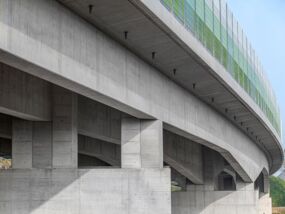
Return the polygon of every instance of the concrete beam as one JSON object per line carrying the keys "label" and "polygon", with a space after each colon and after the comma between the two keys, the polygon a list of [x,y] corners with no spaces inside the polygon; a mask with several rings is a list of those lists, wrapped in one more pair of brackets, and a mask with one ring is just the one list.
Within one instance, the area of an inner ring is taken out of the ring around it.
{"label": "concrete beam", "polygon": [[164,161],[181,174],[187,178],[192,182],[196,184],[203,184],[203,164],[202,147],[200,144],[190,141],[190,140],[178,135],[176,135],[168,131],[164,130]]}
{"label": "concrete beam", "polygon": [[80,135],[78,139],[79,144],[78,145],[78,153],[90,156],[95,157],[113,166],[117,166],[120,167],[121,165],[121,147],[118,145],[106,142],[96,139]]}
{"label": "concrete beam", "polygon": [[95,101],[79,95],[78,100],[78,133],[82,135],[108,142],[120,145],[121,143],[121,117],[122,113],[115,109]]}
{"label": "concrete beam", "polygon": [[47,121],[51,120],[51,109],[50,84],[43,80],[25,73],[7,65],[0,63],[0,112],[5,114],[24,119],[29,120],[34,120]]}

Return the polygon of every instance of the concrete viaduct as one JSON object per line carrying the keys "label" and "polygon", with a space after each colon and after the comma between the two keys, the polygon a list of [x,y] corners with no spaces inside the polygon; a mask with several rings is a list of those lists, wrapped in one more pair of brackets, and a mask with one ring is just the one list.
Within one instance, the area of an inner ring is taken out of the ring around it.
{"label": "concrete viaduct", "polygon": [[[255,99],[241,85],[228,70],[194,33],[185,28],[186,18],[182,20],[176,17],[176,4],[185,7],[189,1],[128,0],[0,0],[0,154],[4,154],[12,159],[11,169],[0,170],[0,214],[25,214],[60,213],[69,214],[220,214],[271,214],[271,203],[268,177],[281,167],[283,160],[280,132],[277,124],[281,121],[270,114],[270,109],[265,111]],[[197,3],[218,2],[222,8],[224,1],[192,0]]]}

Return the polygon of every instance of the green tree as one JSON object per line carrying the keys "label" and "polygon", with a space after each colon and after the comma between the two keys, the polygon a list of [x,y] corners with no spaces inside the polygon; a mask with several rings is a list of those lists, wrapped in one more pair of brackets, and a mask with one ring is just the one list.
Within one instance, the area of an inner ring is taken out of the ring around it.
{"label": "green tree", "polygon": [[282,179],[277,177],[271,176],[270,179],[270,195],[272,199],[272,206],[275,207],[284,207],[285,205],[285,181]]}

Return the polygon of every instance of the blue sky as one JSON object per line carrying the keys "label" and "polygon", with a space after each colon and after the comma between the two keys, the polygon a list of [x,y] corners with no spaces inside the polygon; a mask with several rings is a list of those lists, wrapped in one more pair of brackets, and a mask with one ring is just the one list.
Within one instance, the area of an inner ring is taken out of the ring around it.
{"label": "blue sky", "polygon": [[260,60],[264,67],[274,89],[279,103],[283,122],[283,146],[285,142],[285,102],[285,0],[227,0],[228,4],[236,18],[239,22],[256,52]]}

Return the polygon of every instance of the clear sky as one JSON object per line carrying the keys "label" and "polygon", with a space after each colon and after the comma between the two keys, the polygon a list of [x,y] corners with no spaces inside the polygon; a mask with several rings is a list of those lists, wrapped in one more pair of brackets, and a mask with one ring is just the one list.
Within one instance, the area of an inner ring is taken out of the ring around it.
{"label": "clear sky", "polygon": [[231,10],[243,29],[249,40],[250,41],[266,71],[267,75],[270,80],[277,97],[282,115],[283,125],[283,146],[285,142],[285,0],[227,0],[228,4]]}

